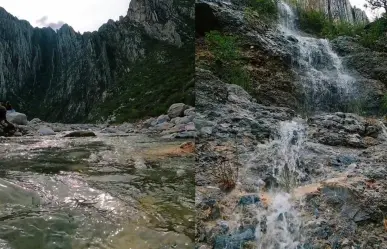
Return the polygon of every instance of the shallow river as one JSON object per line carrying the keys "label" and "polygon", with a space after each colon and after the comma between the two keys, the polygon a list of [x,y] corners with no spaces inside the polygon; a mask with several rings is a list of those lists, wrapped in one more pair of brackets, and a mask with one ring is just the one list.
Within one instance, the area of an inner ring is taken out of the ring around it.
{"label": "shallow river", "polygon": [[85,248],[126,249],[193,248],[194,226],[194,158],[189,156],[171,157],[163,156],[156,151],[171,147],[178,147],[183,141],[166,142],[140,135],[120,137],[114,137],[101,134],[93,138],[62,138],[63,134],[51,137],[0,138],[0,249],[81,249]]}

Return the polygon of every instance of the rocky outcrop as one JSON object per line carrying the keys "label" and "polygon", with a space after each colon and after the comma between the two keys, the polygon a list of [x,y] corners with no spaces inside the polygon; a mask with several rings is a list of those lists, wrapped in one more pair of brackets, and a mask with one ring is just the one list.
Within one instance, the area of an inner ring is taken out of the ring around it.
{"label": "rocky outcrop", "polygon": [[193,122],[196,115],[195,112],[195,108],[186,105],[182,103],[176,103],[171,105],[168,111],[168,115],[161,115],[156,118],[150,118],[140,123],[139,125],[141,132],[145,133],[160,134],[163,138],[167,139],[180,138],[192,138],[196,137],[196,128]]}
{"label": "rocky outcrop", "polygon": [[[188,1],[151,1],[135,0],[131,2],[127,16],[117,21],[110,20],[95,32],[77,33],[69,25],[64,25],[56,32],[50,28],[33,28],[28,22],[19,20],[0,7],[0,31],[2,39],[0,41],[0,98],[10,100],[17,110],[21,110],[29,116],[39,117],[51,121],[64,121],[68,122],[97,120],[114,114],[120,122],[130,118],[136,118],[146,115],[154,115],[166,110],[154,111],[156,106],[165,109],[174,102],[184,101],[192,105],[192,88],[193,60],[190,56],[193,52],[193,4]],[[171,93],[179,91],[184,88],[184,93],[169,97]],[[176,75],[180,77],[178,82],[172,77]],[[175,64],[175,70],[170,70]]]}
{"label": "rocky outcrop", "polygon": [[[344,248],[386,246],[382,214],[386,212],[386,191],[387,183],[384,176],[386,170],[384,166],[387,161],[385,154],[387,138],[382,120],[364,118],[354,114],[346,113],[316,114],[301,125],[304,129],[286,130],[292,139],[278,140],[281,134],[281,124],[299,121],[294,112],[286,108],[261,106],[239,86],[225,84],[208,71],[197,69],[197,114],[195,121],[198,132],[196,148],[198,159],[196,166],[196,184],[197,234],[196,241],[200,248],[239,248],[242,244],[247,248],[255,248],[257,243],[261,243],[266,227],[266,217],[256,218],[266,212],[276,218],[269,208],[273,197],[264,192],[274,184],[278,184],[273,176],[276,163],[295,163],[298,173],[292,173],[297,179],[299,186],[292,191],[296,197],[305,197],[305,201],[292,203],[297,211],[288,211],[287,218],[293,228],[297,230],[297,223],[292,222],[292,212],[299,212],[299,219],[303,219],[302,234],[306,237],[302,242],[306,248],[323,248],[327,245],[340,245]],[[226,192],[221,190],[216,169],[225,169],[224,160],[239,162],[239,178],[234,190]],[[257,229],[262,229],[259,237],[255,237]],[[286,152],[284,160],[276,158]],[[303,142],[298,148],[297,143],[300,138]],[[289,142],[290,148],[281,146]],[[297,147],[296,151],[292,151],[293,146]],[[279,225],[281,214],[277,220]]]}
{"label": "rocky outcrop", "polygon": [[[349,0],[296,0],[297,5],[301,7],[302,9],[307,10],[313,10],[318,11],[324,13],[328,17],[336,21],[342,21],[353,24],[358,23],[368,23],[369,21],[367,16],[365,12],[357,8],[352,6]],[[289,0],[288,3],[294,3],[294,1]]]}
{"label": "rocky outcrop", "polygon": [[[351,73],[357,77],[356,87],[362,92],[364,93],[365,98],[359,99],[359,104],[362,110],[367,113],[376,114],[383,114],[384,110],[380,109],[383,105],[382,100],[387,90],[387,53],[385,52],[372,50],[364,47],[358,42],[356,38],[346,37],[340,37],[332,41],[332,45],[335,50],[342,58],[343,62],[347,69],[351,71]],[[384,41],[382,46],[385,46]]]}

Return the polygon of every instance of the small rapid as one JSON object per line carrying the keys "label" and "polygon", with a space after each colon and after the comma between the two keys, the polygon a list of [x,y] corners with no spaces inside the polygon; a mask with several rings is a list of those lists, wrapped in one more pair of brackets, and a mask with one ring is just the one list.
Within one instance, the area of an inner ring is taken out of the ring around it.
{"label": "small rapid", "polygon": [[162,157],[157,154],[160,149],[179,147],[181,141],[167,142],[141,135],[135,135],[120,137],[101,134],[94,138],[63,139],[63,133],[56,136],[41,137],[0,138],[0,249],[80,249],[84,248],[103,249],[127,249],[192,248],[194,233],[194,197],[192,157]]}

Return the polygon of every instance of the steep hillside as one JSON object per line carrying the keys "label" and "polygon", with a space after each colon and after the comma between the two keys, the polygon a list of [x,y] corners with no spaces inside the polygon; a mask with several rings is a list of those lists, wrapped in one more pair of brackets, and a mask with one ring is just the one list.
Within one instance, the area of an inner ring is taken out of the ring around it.
{"label": "steep hillside", "polygon": [[28,22],[19,20],[0,7],[0,97],[12,102],[16,108],[31,117],[38,117],[49,121],[76,122],[95,121],[107,118],[111,115],[115,116],[117,122],[163,113],[169,105],[176,102],[194,103],[192,78],[194,69],[193,58],[194,45],[193,40],[194,25],[193,4],[189,1],[164,1],[132,0],[128,11],[128,15],[115,22],[110,20],[97,31],[79,34],[66,24],[56,32],[50,28],[33,28]]}
{"label": "steep hillside", "polygon": [[365,12],[357,8],[352,6],[349,0],[287,0],[286,2],[299,5],[303,9],[308,11],[312,10],[322,12],[328,17],[334,20],[347,22],[352,24],[359,23],[368,23],[369,21],[367,16]]}

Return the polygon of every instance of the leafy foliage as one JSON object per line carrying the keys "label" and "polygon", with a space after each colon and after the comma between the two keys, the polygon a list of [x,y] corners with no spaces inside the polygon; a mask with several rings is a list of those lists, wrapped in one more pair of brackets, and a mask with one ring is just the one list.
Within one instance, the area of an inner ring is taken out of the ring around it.
{"label": "leafy foliage", "polygon": [[381,8],[384,8],[387,14],[387,0],[366,0],[366,3],[367,1],[366,7],[370,7],[373,10]]}
{"label": "leafy foliage", "polygon": [[311,11],[299,10],[300,14],[300,28],[306,32],[312,33],[322,37],[333,39],[339,36],[354,36],[360,33],[364,29],[364,25],[361,24],[355,25],[345,22],[335,22],[330,20],[326,17],[324,13],[318,11],[312,10]]}
{"label": "leafy foliage", "polygon": [[384,113],[387,113],[387,94],[385,94],[382,99],[381,104],[382,105],[381,108]]}
{"label": "leafy foliage", "polygon": [[300,28],[306,32],[308,32],[324,38],[332,39],[336,38],[340,36],[346,36],[357,37],[360,43],[364,46],[371,48],[375,48],[378,42],[383,36],[387,30],[387,18],[385,17],[376,20],[372,23],[367,25],[363,24],[352,24],[345,22],[337,22],[330,20],[321,12],[315,11],[311,11],[299,10],[299,14],[300,18],[299,22],[300,24]]}
{"label": "leafy foliage", "polygon": [[248,6],[250,7],[257,12],[262,15],[268,16],[272,17],[277,15],[278,11],[277,4],[277,0],[250,0]]}
{"label": "leafy foliage", "polygon": [[306,11],[300,10],[300,15],[299,13],[300,19],[300,28],[306,32],[318,34],[321,34],[326,24],[326,19],[324,13],[317,11],[311,10],[313,11]]}
{"label": "leafy foliage", "polygon": [[179,49],[172,45],[157,43],[153,41],[149,41],[148,47],[150,52],[144,60],[138,62],[127,72],[117,77],[117,86],[113,91],[109,92],[108,97],[95,110],[92,116],[106,118],[114,113],[117,123],[134,120],[149,116],[156,116],[165,113],[170,105],[174,103],[181,102],[191,105],[195,104],[194,93],[194,47],[189,44]]}

